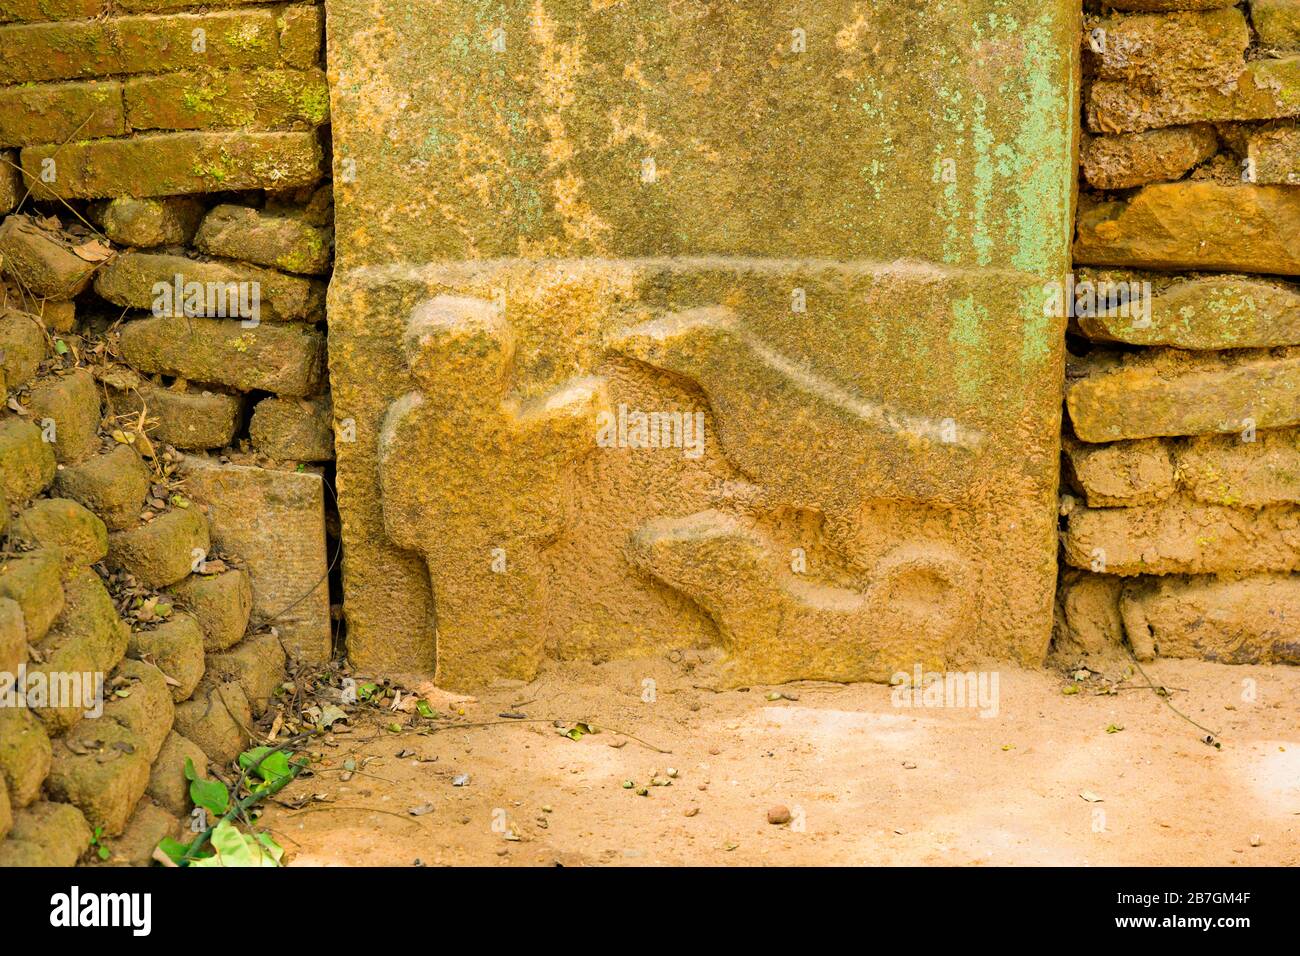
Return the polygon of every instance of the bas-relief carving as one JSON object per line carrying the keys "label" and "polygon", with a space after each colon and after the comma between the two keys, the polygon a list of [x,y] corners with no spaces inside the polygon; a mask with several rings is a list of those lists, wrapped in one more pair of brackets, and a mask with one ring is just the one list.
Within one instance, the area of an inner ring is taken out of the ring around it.
{"label": "bas-relief carving", "polygon": [[[379,472],[385,527],[394,544],[421,554],[427,564],[437,612],[438,679],[451,686],[472,686],[498,677],[531,678],[553,637],[548,549],[576,518],[564,487],[582,458],[629,446],[668,457],[672,468],[694,468],[708,443],[736,474],[714,496],[715,507],[673,514],[674,499],[628,534],[613,560],[624,565],[592,574],[593,587],[612,575],[649,575],[658,587],[676,590],[709,617],[725,655],[719,683],[779,682],[793,679],[886,680],[899,669],[942,667],[976,619],[971,562],[951,543],[922,530],[869,563],[852,551],[866,503],[960,509],[969,492],[985,438],[979,427],[954,418],[935,418],[909,410],[905,392],[887,401],[868,398],[819,374],[807,357],[783,354],[754,333],[734,309],[714,304],[667,312],[611,330],[604,340],[608,354],[680,377],[706,404],[701,410],[632,409],[611,400],[609,380],[595,373],[577,376],[525,400],[516,389],[515,336],[501,304],[484,298],[440,294],[413,309],[403,343],[415,389],[391,403],[379,441]],[[798,561],[764,529],[764,516],[793,510],[821,517],[821,540],[804,540],[798,552],[836,552],[840,568],[868,566],[848,585]]]}

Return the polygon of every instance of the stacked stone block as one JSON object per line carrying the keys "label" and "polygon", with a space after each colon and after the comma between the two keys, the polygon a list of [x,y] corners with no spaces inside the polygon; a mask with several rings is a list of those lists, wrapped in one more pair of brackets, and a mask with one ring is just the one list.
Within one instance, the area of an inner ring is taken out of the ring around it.
{"label": "stacked stone block", "polygon": [[[144,413],[157,420],[155,437],[182,450],[224,449],[242,438],[249,410],[257,427],[251,428],[253,449],[269,458],[299,462],[325,461],[333,458],[333,431],[325,372],[325,276],[329,273],[332,238],[327,186],[256,205],[224,202],[193,212],[194,199],[113,200],[95,211],[118,253],[95,276],[94,293],[126,314],[116,338],[120,357],[142,376],[109,384],[115,405],[125,414]],[[182,235],[184,248],[167,241]],[[246,204],[259,199],[243,194]]]}
{"label": "stacked stone block", "polygon": [[[99,514],[107,532],[107,567],[176,601],[177,617],[131,636],[129,652],[166,668],[178,728],[192,733],[214,759],[226,762],[246,744],[253,719],[264,708],[268,673],[283,669],[283,653],[264,642],[248,691],[234,665],[212,680],[205,657],[250,652],[239,643],[247,632],[275,627],[292,651],[321,660],[331,653],[324,513],[334,434],[325,363],[325,289],[333,258],[332,192],[325,173],[329,96],[323,68],[324,6],[309,2],[251,6],[238,0],[208,4],[177,0],[124,0],[109,10],[77,0],[0,0],[0,218],[0,292],[0,301],[40,320],[0,331],[11,388],[31,378],[53,335],[81,335],[114,359],[79,371],[53,391],[37,385],[23,399],[43,414],[90,392],[104,397],[105,430],[144,431],[146,450],[162,449],[176,461],[195,451],[234,456],[269,489],[285,484],[292,490],[229,506],[193,499],[194,508],[140,509],[152,478],[135,450],[109,444],[86,457],[100,422],[61,428],[55,491]],[[239,565],[213,575],[192,572],[193,555],[212,548],[240,557]],[[44,458],[17,465],[15,481],[28,498],[46,478]],[[260,537],[203,515],[209,508],[225,516],[240,510],[275,533]],[[171,812],[182,812],[181,786],[171,780],[151,782],[151,795]],[[32,440],[27,431],[0,437],[17,450]],[[167,302],[158,297],[162,285],[176,292]]]}
{"label": "stacked stone block", "polygon": [[[0,338],[23,347],[2,350],[7,407],[0,422],[0,478],[5,500],[0,512],[4,533],[0,565],[0,683],[5,692],[0,712],[0,838],[0,865],[72,865],[87,852],[94,831],[104,843],[137,825],[143,813],[160,822],[144,795],[153,762],[172,725],[171,661],[130,652],[134,635],[117,610],[103,575],[117,528],[138,519],[148,484],[131,478],[144,465],[129,445],[105,454],[100,394],[88,371],[48,351],[40,317],[9,308],[0,317]],[[19,256],[3,262],[7,278],[32,281],[44,260]],[[179,833],[179,820],[169,817],[164,835]]]}
{"label": "stacked stone block", "polygon": [[[159,458],[179,454],[118,428],[109,389],[78,359],[96,345],[90,329],[59,333],[41,315],[23,310],[37,287],[46,295],[40,306],[95,294],[87,289],[114,261],[104,259],[87,271],[82,256],[64,256],[72,242],[46,222],[15,214],[0,225],[0,273],[7,303],[0,313],[0,376],[6,408],[0,415],[0,692],[0,866],[71,865],[88,856],[93,835],[111,863],[146,863],[162,836],[184,837],[190,806],[182,768],[188,756],[204,774],[210,761],[226,766],[251,743],[254,718],[264,712],[283,680],[286,658],[276,631],[250,625],[254,594],[247,570],[208,562],[214,536],[203,504],[180,495],[157,498]],[[158,208],[118,208],[114,232],[124,228],[166,238],[202,219],[183,204],[166,201]],[[121,594],[148,594],[171,611],[160,615],[124,617]],[[19,696],[18,691],[59,685],[76,696]]]}
{"label": "stacked stone block", "polygon": [[1086,17],[1082,178],[1075,249],[1076,287],[1088,293],[1076,302],[1066,386],[1065,494],[1058,647],[1095,653],[1126,640],[1142,660],[1157,655],[1235,662],[1300,662],[1300,285],[1300,115],[1300,5],[1288,0],[1260,0],[1247,4],[1173,0],[1167,3],[1114,3],[1115,13]]}

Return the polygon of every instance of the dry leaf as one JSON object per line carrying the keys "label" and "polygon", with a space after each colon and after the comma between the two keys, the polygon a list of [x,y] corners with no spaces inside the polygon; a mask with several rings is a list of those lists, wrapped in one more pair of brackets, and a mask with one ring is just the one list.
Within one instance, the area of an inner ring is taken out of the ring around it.
{"label": "dry leaf", "polygon": [[114,251],[97,240],[93,240],[74,247],[72,251],[79,257],[86,261],[93,262],[102,262],[112,257]]}

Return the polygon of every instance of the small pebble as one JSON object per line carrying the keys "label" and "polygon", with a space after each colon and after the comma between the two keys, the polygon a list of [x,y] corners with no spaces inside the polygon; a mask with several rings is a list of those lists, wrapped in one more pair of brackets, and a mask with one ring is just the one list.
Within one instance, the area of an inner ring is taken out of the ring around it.
{"label": "small pebble", "polygon": [[770,825],[782,825],[790,822],[791,818],[791,813],[788,807],[781,805],[777,805],[770,808],[767,812],[767,820]]}

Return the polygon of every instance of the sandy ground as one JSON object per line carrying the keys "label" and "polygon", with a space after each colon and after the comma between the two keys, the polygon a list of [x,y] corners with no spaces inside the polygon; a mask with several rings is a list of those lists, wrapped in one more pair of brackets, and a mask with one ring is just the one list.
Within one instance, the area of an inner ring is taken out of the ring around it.
{"label": "sandy ground", "polygon": [[[552,666],[538,681],[481,694],[460,719],[489,726],[394,734],[385,729],[389,715],[373,714],[325,743],[316,774],[287,788],[284,797],[325,796],[298,811],[273,806],[264,817],[297,865],[910,865],[1300,865],[1300,670],[1160,660],[1146,669],[1186,714],[1220,733],[1218,750],[1147,689],[1067,695],[1059,672],[1000,671],[997,717],[966,708],[905,709],[893,705],[889,687],[806,684],[716,694],[693,686],[691,666],[658,661]],[[606,730],[574,740],[560,734],[550,720],[589,721]],[[780,804],[792,811],[789,824],[768,824],[768,810]],[[649,787],[645,796],[623,786],[625,779],[644,787],[656,773],[672,785]],[[341,767],[350,756],[362,770],[345,783]],[[662,754],[611,729],[625,731],[672,754]],[[531,722],[497,717],[503,710],[524,712]],[[768,700],[773,689],[798,699]]]}

